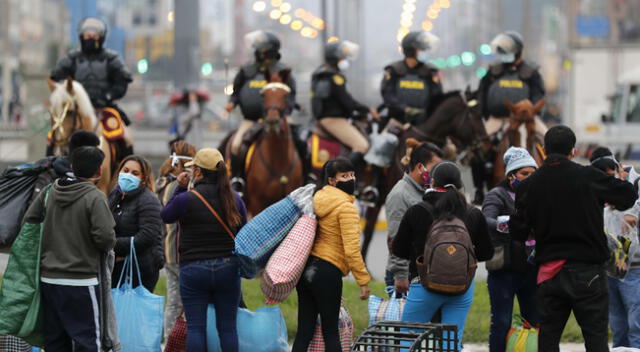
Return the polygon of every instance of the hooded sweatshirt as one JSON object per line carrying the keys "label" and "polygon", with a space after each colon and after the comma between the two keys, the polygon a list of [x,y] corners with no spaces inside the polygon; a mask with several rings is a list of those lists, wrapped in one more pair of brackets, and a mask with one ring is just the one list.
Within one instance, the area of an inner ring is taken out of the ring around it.
{"label": "hooded sweatshirt", "polygon": [[334,186],[326,185],[314,195],[314,208],[318,221],[318,229],[311,255],[324,260],[336,266],[346,276],[351,271],[358,285],[368,284],[371,278],[365,266],[360,249],[360,221],[357,209],[354,204],[355,197],[346,193]]}
{"label": "hooded sweatshirt", "polygon": [[113,249],[115,244],[114,221],[104,195],[93,183],[66,178],[55,180],[46,205],[44,203],[44,191],[40,194],[27,211],[23,221],[33,223],[44,222],[41,253],[41,277],[53,279],[65,279],[80,280],[98,277],[101,253]]}

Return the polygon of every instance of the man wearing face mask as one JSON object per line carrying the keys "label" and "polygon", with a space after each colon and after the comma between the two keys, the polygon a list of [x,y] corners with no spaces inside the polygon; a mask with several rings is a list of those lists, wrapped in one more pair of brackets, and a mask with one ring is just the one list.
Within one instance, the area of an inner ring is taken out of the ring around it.
{"label": "man wearing face mask", "polygon": [[375,119],[379,119],[379,115],[375,109],[370,108],[355,100],[347,90],[346,85],[347,81],[343,72],[349,68],[349,60],[355,60],[359,49],[358,45],[352,42],[339,40],[327,44],[325,48],[325,62],[315,70],[312,76],[312,97],[311,102],[313,114],[319,125],[330,134],[352,150],[349,158],[356,170],[360,170],[364,165],[364,154],[369,150],[369,142],[349,121],[355,111],[365,115],[369,112]]}
{"label": "man wearing face mask", "polygon": [[82,84],[89,96],[93,107],[97,109],[112,107],[118,110],[124,123],[128,126],[130,123],[126,115],[116,106],[115,101],[125,96],[129,83],[133,80],[130,73],[116,52],[103,48],[107,33],[107,25],[101,20],[94,17],[88,17],[81,22],[78,27],[78,33],[81,46],[81,50],[74,50],[59,61],[51,73],[50,78],[55,81],[61,81],[70,77]]}
{"label": "man wearing face mask", "polygon": [[[488,135],[492,135],[502,128],[510,116],[510,112],[504,101],[515,103],[528,99],[533,105],[545,96],[544,82],[538,70],[539,66],[524,60],[522,56],[524,45],[522,36],[514,31],[507,31],[495,37],[490,44],[500,61],[490,66],[486,75],[482,78],[479,88],[483,116],[487,121],[485,125]],[[542,134],[546,133],[546,127],[536,116],[536,131]]]}
{"label": "man wearing face mask", "polygon": [[427,112],[434,97],[443,93],[438,69],[426,62],[427,51],[432,51],[436,49],[440,39],[427,31],[414,31],[409,33],[403,38],[401,43],[404,59],[387,65],[384,69],[384,75],[381,85],[381,93],[385,104],[389,110],[390,122],[396,125],[403,125],[407,123],[418,125],[427,119]]}
{"label": "man wearing face mask", "polygon": [[[385,203],[385,209],[388,225],[388,245],[390,246],[397,233],[401,221],[408,208],[422,201],[425,190],[429,187],[431,180],[431,170],[433,166],[442,161],[444,155],[441,149],[431,143],[420,143],[413,139],[408,139],[407,146],[412,149],[409,156],[408,172],[394,186],[387,196]],[[397,294],[407,294],[409,285],[409,261],[399,258],[389,253],[385,277],[385,281],[388,288],[393,288]]]}

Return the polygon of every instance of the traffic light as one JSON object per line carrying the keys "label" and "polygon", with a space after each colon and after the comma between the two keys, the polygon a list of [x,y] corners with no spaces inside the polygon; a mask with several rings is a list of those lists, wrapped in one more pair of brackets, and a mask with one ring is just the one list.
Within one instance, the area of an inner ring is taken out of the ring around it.
{"label": "traffic light", "polygon": [[139,74],[145,74],[148,70],[149,67],[148,60],[144,58],[142,59],[140,59],[137,63],[137,70]]}
{"label": "traffic light", "polygon": [[203,76],[207,76],[211,75],[213,71],[213,67],[211,63],[210,62],[206,62],[201,65],[201,73]]}

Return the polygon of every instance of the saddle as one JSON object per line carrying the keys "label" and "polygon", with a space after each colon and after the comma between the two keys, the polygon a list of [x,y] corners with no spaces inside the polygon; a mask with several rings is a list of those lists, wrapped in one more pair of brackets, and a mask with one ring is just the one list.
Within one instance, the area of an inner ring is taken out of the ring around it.
{"label": "saddle", "polygon": [[[350,152],[350,148],[343,144],[318,123],[316,121],[311,130],[311,134],[308,143],[308,149],[311,153],[311,168],[318,172],[321,171],[325,163],[329,160],[342,156],[347,156]],[[358,121],[351,122],[359,131],[363,135],[367,137],[366,125]]]}
{"label": "saddle", "polygon": [[[264,123],[257,123],[250,128],[250,129],[246,131],[242,137],[242,142],[236,156],[231,153],[231,142],[227,143],[226,152],[231,163],[228,167],[233,176],[243,176],[249,165],[255,143],[258,139],[263,131],[264,127]],[[234,136],[237,131],[229,137],[229,142]]]}

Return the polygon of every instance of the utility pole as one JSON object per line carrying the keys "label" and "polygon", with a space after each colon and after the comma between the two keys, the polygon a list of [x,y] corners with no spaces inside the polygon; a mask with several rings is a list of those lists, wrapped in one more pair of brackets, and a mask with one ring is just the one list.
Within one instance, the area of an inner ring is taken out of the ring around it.
{"label": "utility pole", "polygon": [[176,89],[182,89],[186,88],[195,89],[199,81],[200,48],[199,37],[199,0],[174,0],[174,65],[173,70],[174,76],[173,81]]}

